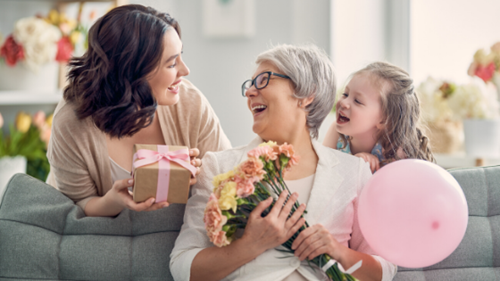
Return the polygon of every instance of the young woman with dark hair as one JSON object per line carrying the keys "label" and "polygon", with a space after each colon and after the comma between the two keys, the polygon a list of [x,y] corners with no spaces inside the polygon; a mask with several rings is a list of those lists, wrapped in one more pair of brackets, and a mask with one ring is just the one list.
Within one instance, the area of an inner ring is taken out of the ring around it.
{"label": "young woman with dark hair", "polygon": [[[52,169],[47,181],[81,206],[88,216],[115,216],[125,208],[137,211],[154,210],[168,206],[167,202],[155,203],[153,197],[139,204],[133,201],[128,189],[134,183],[130,176],[134,144],[158,144],[181,145],[191,147],[192,165],[201,166],[201,157],[208,151],[220,151],[231,147],[212,108],[199,90],[183,77],[190,73],[182,58],[182,47],[179,24],[168,14],[159,12],[152,8],[139,5],[125,5],[113,9],[97,21],[89,31],[89,46],[85,55],[70,60],[69,84],[64,91],[64,98],[58,105],[55,111],[51,138],[47,155]],[[191,184],[197,181],[193,177]]]}

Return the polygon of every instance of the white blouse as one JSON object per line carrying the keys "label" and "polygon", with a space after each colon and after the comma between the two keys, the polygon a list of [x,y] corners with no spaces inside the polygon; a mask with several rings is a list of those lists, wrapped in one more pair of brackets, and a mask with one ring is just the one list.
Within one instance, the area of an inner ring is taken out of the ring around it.
{"label": "white blouse", "polygon": [[131,172],[128,171],[124,168],[119,165],[110,157],[109,158],[110,161],[111,175],[113,183],[118,180],[122,180],[124,179],[131,178]]}
{"label": "white blouse", "polygon": [[[307,203],[309,199],[310,193],[314,182],[315,174],[301,179],[295,180],[284,180],[291,193],[296,192],[299,194],[298,201],[300,203]],[[286,277],[283,281],[306,281],[307,279],[301,274],[296,270]]]}

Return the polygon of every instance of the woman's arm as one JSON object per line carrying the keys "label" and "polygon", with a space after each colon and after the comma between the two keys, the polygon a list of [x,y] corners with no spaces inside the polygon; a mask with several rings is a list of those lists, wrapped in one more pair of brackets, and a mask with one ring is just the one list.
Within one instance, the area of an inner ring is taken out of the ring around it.
{"label": "woman's arm", "polygon": [[339,138],[339,134],[336,129],[336,122],[332,123],[327,132],[323,141],[323,145],[334,149],[337,149],[337,143]]}

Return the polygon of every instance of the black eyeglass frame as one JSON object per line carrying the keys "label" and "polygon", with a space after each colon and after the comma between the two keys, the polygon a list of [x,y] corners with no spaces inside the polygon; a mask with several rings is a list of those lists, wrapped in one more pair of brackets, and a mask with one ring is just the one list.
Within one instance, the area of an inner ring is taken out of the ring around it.
{"label": "black eyeglass frame", "polygon": [[[255,86],[255,88],[259,90],[265,88],[269,83],[269,82],[271,75],[272,75],[287,79],[291,79],[289,76],[269,71],[266,71],[259,74],[253,79],[249,79],[244,81],[242,85],[242,96],[245,97],[246,97],[245,93],[250,87]],[[256,83],[255,83],[258,77],[265,74],[266,74],[270,75],[268,77],[265,85],[261,87],[257,87]],[[247,88],[245,88],[245,84],[250,81],[251,82],[250,86]]]}

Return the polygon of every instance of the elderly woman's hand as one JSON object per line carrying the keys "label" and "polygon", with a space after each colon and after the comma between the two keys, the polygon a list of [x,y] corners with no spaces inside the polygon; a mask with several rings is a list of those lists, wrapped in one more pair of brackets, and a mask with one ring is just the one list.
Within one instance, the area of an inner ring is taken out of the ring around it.
{"label": "elderly woman's hand", "polygon": [[274,248],[284,243],[304,225],[305,219],[301,217],[305,209],[305,204],[301,204],[297,210],[289,217],[293,205],[296,201],[298,197],[297,193],[292,194],[286,204],[285,203],[288,192],[284,191],[279,197],[275,204],[267,216],[262,217],[262,213],[266,208],[270,206],[273,198],[269,198],[259,203],[257,207],[251,212],[243,237],[240,239],[245,239],[250,248],[256,249],[257,251],[262,253],[268,249]]}
{"label": "elderly woman's hand", "polygon": [[191,160],[191,165],[195,166],[196,167],[196,176],[195,176],[190,179],[190,185],[194,185],[197,181],[197,179],[196,177],[200,172],[200,168],[202,164],[202,160],[195,157],[199,156],[200,152],[199,149],[195,148],[192,149],[190,149],[189,152]]}
{"label": "elderly woman's hand", "polygon": [[320,224],[315,225],[307,228],[301,232],[295,240],[292,245],[292,250],[295,250],[294,255],[298,257],[302,261],[306,258],[310,260],[321,254],[327,254],[334,259],[339,261],[343,251],[345,247],[336,240],[333,236],[324,226]]}

